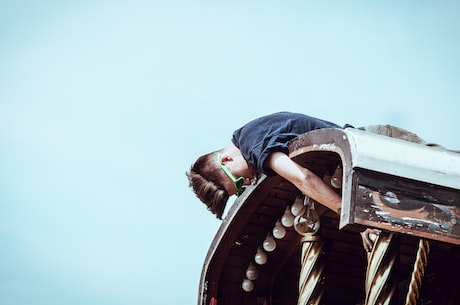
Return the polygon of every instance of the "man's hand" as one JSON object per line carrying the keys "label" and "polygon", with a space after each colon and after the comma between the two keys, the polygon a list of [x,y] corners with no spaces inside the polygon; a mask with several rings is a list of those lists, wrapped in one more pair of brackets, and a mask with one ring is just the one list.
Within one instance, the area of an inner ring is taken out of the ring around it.
{"label": "man's hand", "polygon": [[282,177],[290,182],[305,195],[328,208],[339,214],[341,207],[341,197],[321,179],[308,169],[295,162],[282,152],[276,151],[271,153],[268,159],[266,165]]}
{"label": "man's hand", "polygon": [[363,247],[366,252],[370,252],[372,249],[375,241],[381,231],[377,229],[375,229],[367,228],[365,231],[361,232],[360,233],[362,239]]}

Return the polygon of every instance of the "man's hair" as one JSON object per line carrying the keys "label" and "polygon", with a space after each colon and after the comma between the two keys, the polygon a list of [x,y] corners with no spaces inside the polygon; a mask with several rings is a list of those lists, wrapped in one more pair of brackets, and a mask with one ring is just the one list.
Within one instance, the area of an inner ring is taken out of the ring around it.
{"label": "man's hair", "polygon": [[190,171],[186,173],[189,181],[189,185],[193,190],[196,196],[207,206],[208,210],[215,214],[217,218],[222,219],[222,215],[229,197],[229,195],[221,183],[224,174],[217,165],[216,158],[218,150],[199,157],[191,167]]}

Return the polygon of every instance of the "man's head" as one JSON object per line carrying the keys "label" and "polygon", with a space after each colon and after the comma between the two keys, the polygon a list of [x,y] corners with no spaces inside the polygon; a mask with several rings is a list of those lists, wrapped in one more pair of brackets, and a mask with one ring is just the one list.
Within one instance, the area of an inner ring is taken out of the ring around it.
{"label": "man's head", "polygon": [[208,208],[217,218],[221,219],[229,196],[236,194],[241,194],[245,186],[251,183],[251,180],[255,179],[256,175],[256,171],[251,168],[244,159],[238,149],[231,146],[222,150],[216,151],[199,157],[186,174],[189,180],[189,185],[201,201],[206,204]]}
{"label": "man's head", "polygon": [[219,165],[216,161],[217,152],[213,152],[199,157],[191,167],[190,171],[186,173],[189,180],[189,185],[193,190],[197,197],[204,203],[205,203],[209,211],[216,215],[217,218],[222,219],[222,215],[229,197],[227,190],[223,186],[222,182],[225,177],[225,173],[221,170]]}

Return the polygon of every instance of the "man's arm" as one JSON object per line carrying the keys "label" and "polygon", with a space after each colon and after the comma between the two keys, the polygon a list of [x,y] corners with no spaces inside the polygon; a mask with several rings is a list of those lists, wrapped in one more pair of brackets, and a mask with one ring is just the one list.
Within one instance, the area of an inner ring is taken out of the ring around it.
{"label": "man's arm", "polygon": [[[337,213],[339,213],[341,206],[341,197],[318,177],[314,173],[291,160],[287,155],[281,152],[273,152],[267,160],[267,165],[279,175],[292,183],[304,194]],[[380,231],[375,229],[367,229],[361,233],[362,240],[365,251],[370,252],[372,249],[374,242],[370,235],[378,235]]]}
{"label": "man's arm", "polygon": [[331,188],[312,172],[306,168],[303,167],[291,160],[285,153],[279,152],[274,152],[268,157],[266,165],[279,175],[295,185],[302,193],[337,213],[339,213],[341,206],[341,197]]}

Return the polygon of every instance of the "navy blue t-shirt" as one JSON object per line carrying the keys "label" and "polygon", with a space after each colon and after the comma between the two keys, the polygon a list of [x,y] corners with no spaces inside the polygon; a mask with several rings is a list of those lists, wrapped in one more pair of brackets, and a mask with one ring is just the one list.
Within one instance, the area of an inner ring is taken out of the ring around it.
{"label": "navy blue t-shirt", "polygon": [[239,148],[245,160],[259,171],[270,176],[276,174],[270,169],[265,167],[265,162],[271,152],[278,151],[288,154],[288,147],[289,141],[306,132],[317,129],[326,128],[341,128],[333,123],[306,115],[297,113],[285,112],[279,112],[273,114],[261,117],[251,121],[233,133],[232,142],[235,146]]}

